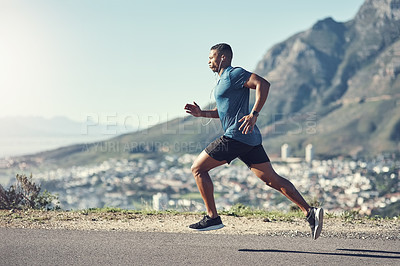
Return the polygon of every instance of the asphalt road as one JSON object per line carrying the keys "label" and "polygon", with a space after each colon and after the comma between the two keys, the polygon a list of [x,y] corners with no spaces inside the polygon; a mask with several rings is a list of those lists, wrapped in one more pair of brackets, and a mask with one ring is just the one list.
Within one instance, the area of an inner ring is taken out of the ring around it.
{"label": "asphalt road", "polygon": [[400,241],[386,240],[364,240],[356,239],[322,238],[314,241],[308,238],[298,237],[281,237],[243,235],[239,236],[198,233],[181,234],[161,233],[126,232],[49,230],[43,229],[18,229],[0,228],[0,265],[201,265],[205,264],[220,265],[367,265],[371,264],[380,265],[400,265]]}

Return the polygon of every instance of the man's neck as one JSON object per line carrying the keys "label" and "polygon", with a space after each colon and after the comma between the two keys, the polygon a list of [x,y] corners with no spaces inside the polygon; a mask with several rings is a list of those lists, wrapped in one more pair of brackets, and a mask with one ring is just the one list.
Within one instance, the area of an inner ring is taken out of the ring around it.
{"label": "man's neck", "polygon": [[225,69],[226,69],[232,65],[226,65],[228,66],[224,66],[220,68],[218,75],[221,76]]}

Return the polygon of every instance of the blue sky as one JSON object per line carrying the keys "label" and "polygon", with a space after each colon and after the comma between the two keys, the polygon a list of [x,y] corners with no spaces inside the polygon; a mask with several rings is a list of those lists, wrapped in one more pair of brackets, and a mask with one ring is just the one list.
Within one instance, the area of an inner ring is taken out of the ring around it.
{"label": "blue sky", "polygon": [[362,0],[322,0],[206,1],[155,1],[47,0],[0,0],[0,116],[41,116],[45,117],[64,116],[77,121],[86,121],[89,117],[103,121],[111,117],[121,123],[129,123],[135,126],[139,123],[141,127],[185,115],[183,107],[187,102],[196,101],[200,106],[210,102],[210,92],[216,79],[207,66],[209,48],[216,43],[225,42],[231,44],[234,51],[233,65],[243,67],[251,71],[269,48],[296,33],[307,29],[319,20],[330,16],[341,22],[352,19],[363,2]]}

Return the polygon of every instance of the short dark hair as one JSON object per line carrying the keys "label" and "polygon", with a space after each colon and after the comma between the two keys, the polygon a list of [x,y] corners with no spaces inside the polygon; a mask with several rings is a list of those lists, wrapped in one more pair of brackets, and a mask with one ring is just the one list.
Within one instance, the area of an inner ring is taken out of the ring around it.
{"label": "short dark hair", "polygon": [[230,45],[225,43],[220,43],[213,46],[212,46],[210,50],[216,50],[218,52],[218,56],[219,55],[223,54],[231,59],[233,58],[233,52]]}

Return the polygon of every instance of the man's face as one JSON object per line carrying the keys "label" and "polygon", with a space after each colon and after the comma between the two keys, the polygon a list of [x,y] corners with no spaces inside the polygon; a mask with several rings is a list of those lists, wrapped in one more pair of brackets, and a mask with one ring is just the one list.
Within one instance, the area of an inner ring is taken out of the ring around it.
{"label": "man's face", "polygon": [[218,55],[217,51],[215,50],[211,50],[209,55],[209,59],[208,64],[210,69],[214,72],[218,72],[218,70],[221,58]]}

